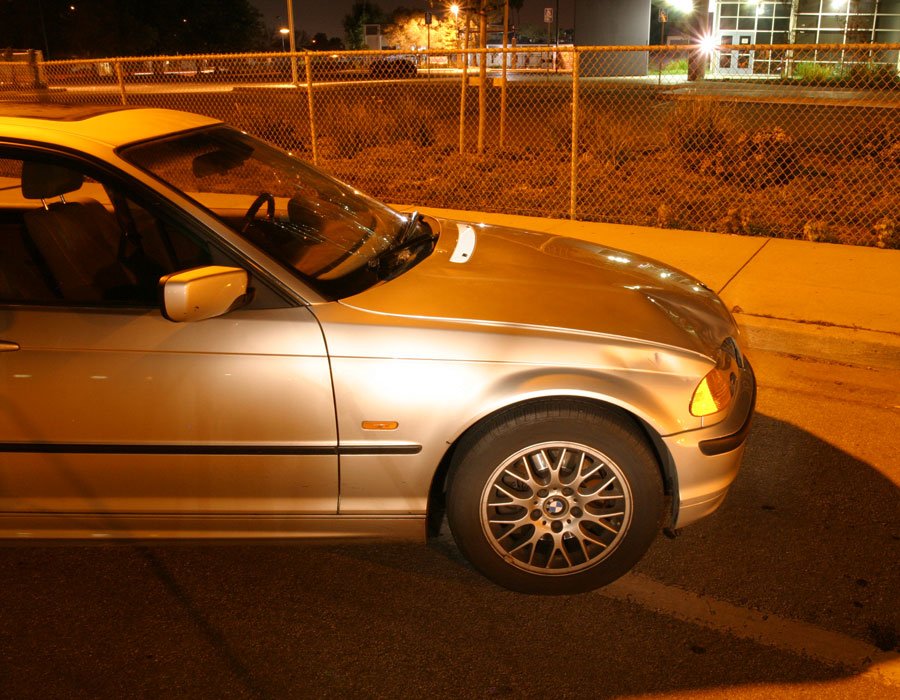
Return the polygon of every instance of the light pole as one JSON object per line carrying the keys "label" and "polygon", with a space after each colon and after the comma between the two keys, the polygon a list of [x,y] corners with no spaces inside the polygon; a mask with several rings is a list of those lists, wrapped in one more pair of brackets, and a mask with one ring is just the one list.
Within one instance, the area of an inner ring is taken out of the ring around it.
{"label": "light pole", "polygon": [[292,4],[292,0],[286,0],[287,4],[288,25],[289,35],[289,43],[291,55],[291,68],[292,84],[298,85],[297,69],[296,54],[295,37],[294,18]]}
{"label": "light pole", "polygon": [[[458,23],[460,7],[457,3],[452,3],[449,8],[450,13],[454,16],[454,25],[456,32],[456,40],[457,50],[459,49],[460,43],[459,36],[460,32]],[[458,62],[460,61],[460,57],[458,53],[456,57]]]}
{"label": "light pole", "polygon": [[279,33],[281,36],[281,44],[282,52],[286,51],[285,50],[285,36],[289,34],[290,30],[284,26],[279,29]]}

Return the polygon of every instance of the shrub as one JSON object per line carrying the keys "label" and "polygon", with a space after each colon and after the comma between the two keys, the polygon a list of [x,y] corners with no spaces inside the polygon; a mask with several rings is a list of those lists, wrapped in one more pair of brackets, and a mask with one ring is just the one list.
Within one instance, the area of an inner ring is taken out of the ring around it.
{"label": "shrub", "polygon": [[636,137],[633,129],[629,122],[618,117],[600,113],[589,113],[582,119],[579,129],[579,138],[582,145],[602,163],[616,167],[620,166],[630,159],[635,148],[636,142]]}
{"label": "shrub", "polygon": [[422,147],[429,147],[435,144],[436,140],[434,127],[428,118],[428,112],[418,101],[408,98],[401,101],[391,103],[389,110],[391,117],[388,129],[388,140],[392,143],[403,141],[408,141]]}
{"label": "shrub", "polygon": [[658,206],[657,211],[657,215],[655,225],[659,228],[676,228],[677,225],[674,214],[671,207],[664,203]]}
{"label": "shrub", "polygon": [[[552,147],[558,151],[567,152],[571,152],[572,140],[572,124],[571,115],[568,111],[558,110],[554,110],[549,119],[547,125],[549,139]],[[583,140],[579,144],[583,152]],[[584,117],[582,117],[582,124],[584,121]]]}
{"label": "shrub", "polygon": [[673,148],[681,152],[706,154],[719,152],[731,141],[736,130],[733,117],[727,107],[718,101],[707,98],[679,101],[669,116],[665,126],[665,130],[670,144]]}
{"label": "shrub", "polygon": [[377,145],[382,142],[384,132],[388,125],[383,112],[359,103],[347,105],[340,103],[328,112],[327,129],[322,129],[322,136],[333,143],[336,157],[352,158],[363,150]]}
{"label": "shrub", "polygon": [[880,248],[891,248],[900,249],[900,223],[895,219],[886,215],[873,226],[876,238],[875,245]]}
{"label": "shrub", "polygon": [[741,134],[727,156],[734,165],[723,174],[735,180],[743,187],[760,188],[768,186],[787,184],[799,171],[798,155],[794,140],[780,127],[759,129],[755,132]]}
{"label": "shrub", "polygon": [[897,70],[895,65],[870,61],[848,62],[841,65],[810,62],[795,63],[791,77],[795,81],[814,85],[838,85],[844,87],[850,87],[876,89],[888,89],[900,86]]}
{"label": "shrub", "polygon": [[688,72],[688,59],[683,58],[673,60],[663,65],[661,73],[669,75],[675,75],[673,74],[686,75]]}
{"label": "shrub", "polygon": [[884,117],[869,124],[865,128],[853,133],[846,143],[841,142],[836,145],[834,150],[839,153],[843,150],[849,150],[850,154],[856,157],[877,157],[883,160],[894,161],[893,149],[900,146],[900,120]]}
{"label": "shrub", "polygon": [[368,148],[406,142],[422,147],[430,147],[436,143],[435,130],[427,118],[427,112],[416,102],[410,99],[401,101],[379,100],[380,104],[375,109],[363,103],[338,104],[329,110],[323,137],[331,141],[338,157],[351,158]]}
{"label": "shrub", "polygon": [[719,222],[718,231],[724,233],[759,236],[765,236],[772,235],[773,231],[765,222],[761,221],[756,212],[751,209],[740,207],[733,207],[728,209],[726,216]]}
{"label": "shrub", "polygon": [[834,67],[813,62],[802,62],[794,64],[792,77],[796,80],[807,83],[816,84],[822,84],[832,82],[839,77]]}
{"label": "shrub", "polygon": [[309,131],[307,126],[302,127],[297,123],[270,113],[257,106],[237,104],[230,121],[238,128],[259,137],[284,149],[296,151],[304,151],[309,149]]}
{"label": "shrub", "polygon": [[840,241],[831,227],[828,222],[817,220],[807,222],[803,228],[803,235],[805,239],[811,242],[839,243]]}
{"label": "shrub", "polygon": [[881,89],[895,87],[898,82],[898,73],[895,65],[870,62],[852,64],[847,71],[843,82],[849,86]]}

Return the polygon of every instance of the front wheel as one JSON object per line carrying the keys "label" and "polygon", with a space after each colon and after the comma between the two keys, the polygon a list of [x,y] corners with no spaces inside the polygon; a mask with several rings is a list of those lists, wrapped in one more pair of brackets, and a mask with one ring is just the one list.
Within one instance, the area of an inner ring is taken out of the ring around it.
{"label": "front wheel", "polygon": [[660,528],[664,503],[660,473],[655,456],[631,420],[600,410],[587,403],[573,402],[516,408],[498,416],[463,439],[451,469],[447,498],[447,515],[455,541],[468,560],[487,577],[502,586],[526,593],[559,594],[583,592],[607,584],[628,571],[647,550]]}

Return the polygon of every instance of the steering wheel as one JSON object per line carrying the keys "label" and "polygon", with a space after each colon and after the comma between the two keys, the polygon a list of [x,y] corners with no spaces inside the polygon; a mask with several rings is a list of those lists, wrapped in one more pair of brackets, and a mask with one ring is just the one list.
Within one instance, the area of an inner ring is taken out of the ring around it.
{"label": "steering wheel", "polygon": [[271,193],[265,192],[261,192],[254,200],[248,209],[245,215],[241,229],[241,234],[246,233],[255,218],[257,213],[265,202],[267,206],[266,215],[266,220],[270,222],[274,221],[275,213],[275,198]]}

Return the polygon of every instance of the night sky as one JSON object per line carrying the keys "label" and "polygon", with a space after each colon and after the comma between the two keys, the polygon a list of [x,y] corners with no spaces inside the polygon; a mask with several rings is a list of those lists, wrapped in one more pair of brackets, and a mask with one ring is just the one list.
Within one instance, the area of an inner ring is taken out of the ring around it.
{"label": "night sky", "polygon": [[[293,0],[293,6],[296,28],[310,35],[320,32],[343,38],[344,34],[342,20],[350,11],[355,0]],[[251,4],[255,5],[263,14],[266,24],[273,28],[287,24],[287,0],[251,0]],[[521,23],[541,25],[543,17],[543,7],[556,7],[556,0],[526,0],[521,11]],[[429,4],[428,0],[373,0],[384,11],[388,13],[400,5],[412,9],[425,9]],[[559,1],[561,23],[563,27],[571,25],[571,20],[567,21],[571,14],[572,0]],[[449,5],[449,1],[434,0],[432,4],[436,12]]]}

